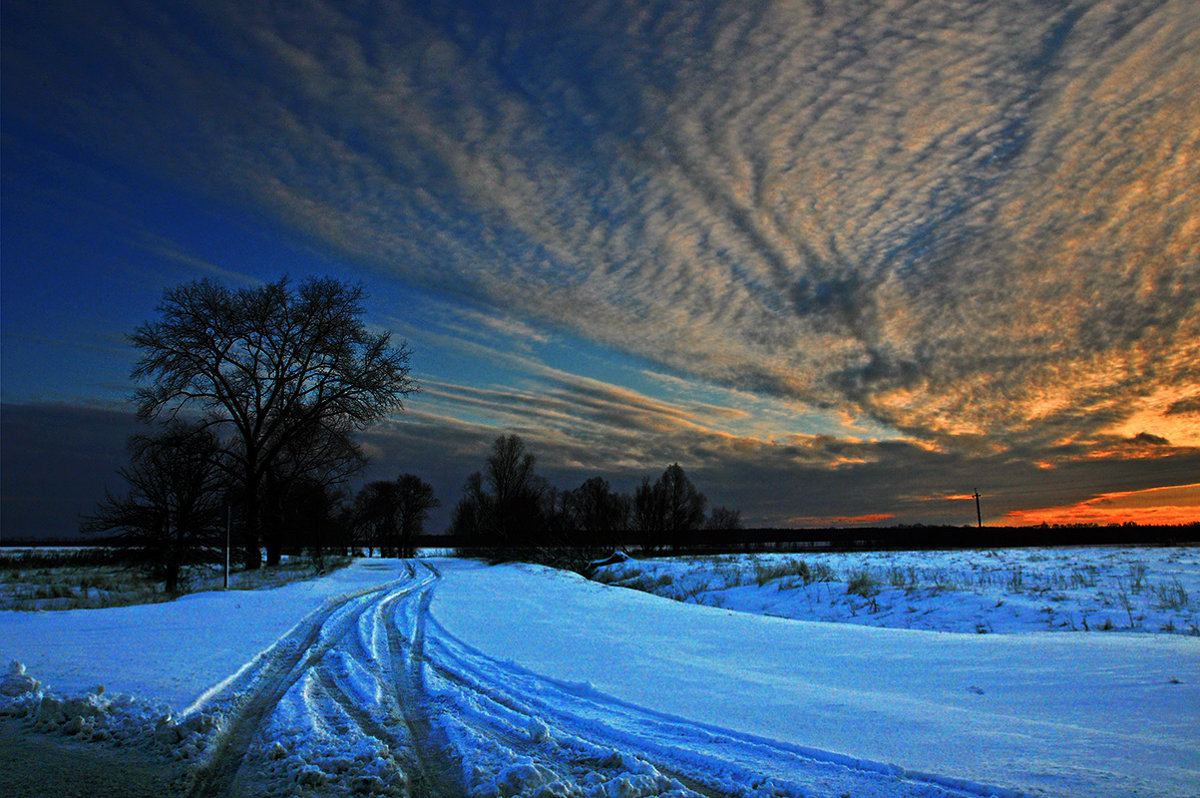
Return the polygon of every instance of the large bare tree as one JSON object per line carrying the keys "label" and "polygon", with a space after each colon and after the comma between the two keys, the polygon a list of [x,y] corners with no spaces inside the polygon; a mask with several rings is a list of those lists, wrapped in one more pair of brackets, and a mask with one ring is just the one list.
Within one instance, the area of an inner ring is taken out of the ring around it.
{"label": "large bare tree", "polygon": [[196,411],[207,424],[227,431],[229,467],[241,484],[245,502],[245,564],[249,569],[260,566],[261,487],[265,476],[282,457],[294,458],[296,442],[343,436],[403,408],[402,399],[418,388],[409,375],[410,351],[405,343],[393,347],[389,333],[374,333],[364,324],[363,289],[329,278],[308,279],[293,289],[286,278],[263,286],[234,290],[205,279],[168,290],[158,309],[160,318],[137,327],[130,340],[143,353],[131,376],[145,385],[134,394],[140,418],[151,420]]}

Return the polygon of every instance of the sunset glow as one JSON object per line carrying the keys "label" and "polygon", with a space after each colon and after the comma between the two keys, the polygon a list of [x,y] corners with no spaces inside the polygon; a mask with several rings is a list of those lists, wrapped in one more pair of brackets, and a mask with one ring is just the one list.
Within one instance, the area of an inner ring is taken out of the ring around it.
{"label": "sunset glow", "polygon": [[1171,525],[1200,523],[1200,483],[1187,485],[1136,491],[1106,493],[1071,506],[1009,512],[1003,522],[1016,525],[1061,524],[1097,524],[1102,525],[1131,523],[1147,525]]}
{"label": "sunset glow", "polygon": [[[1190,0],[872,4],[714,0],[695,7],[666,0],[529,4],[517,2],[327,4],[3,0],[3,470],[6,531],[69,533],[114,477],[131,426],[129,330],[153,315],[165,289],[206,277],[235,287],[324,274],[364,285],[370,323],[412,346],[414,378],[425,387],[401,414],[363,434],[374,460],[364,480],[406,471],[425,475],[442,502],[439,527],[496,435],[520,433],[551,482],[567,489],[600,474],[625,491],[679,461],[712,503],[739,508],[747,526],[975,522],[974,489],[982,493],[984,519],[1010,524],[1196,520],[1180,488],[1200,475],[1200,110],[1200,18]],[[67,459],[44,444],[52,438],[76,449]]]}

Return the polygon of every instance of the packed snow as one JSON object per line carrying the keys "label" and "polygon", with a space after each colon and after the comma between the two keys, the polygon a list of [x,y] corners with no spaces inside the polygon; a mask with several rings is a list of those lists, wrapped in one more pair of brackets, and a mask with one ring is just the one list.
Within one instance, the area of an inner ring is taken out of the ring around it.
{"label": "packed snow", "polygon": [[[1193,634],[1200,558],[1196,549],[836,555],[807,556],[808,583],[796,562],[777,557],[617,563],[601,570],[602,583],[532,565],[488,566],[462,560],[363,560],[319,580],[251,593],[201,593],[170,603],[102,610],[0,614],[0,657],[13,663],[0,680],[0,714],[19,717],[32,734],[54,733],[109,746],[150,742],[191,768],[191,795],[774,796],[1196,796],[1200,791],[1200,640]],[[614,585],[638,580],[681,591],[673,600]],[[1050,602],[1058,621],[1026,612],[1018,596]],[[1108,594],[1117,600],[1109,632],[1102,611]],[[926,578],[943,580],[940,591],[923,585]]]}

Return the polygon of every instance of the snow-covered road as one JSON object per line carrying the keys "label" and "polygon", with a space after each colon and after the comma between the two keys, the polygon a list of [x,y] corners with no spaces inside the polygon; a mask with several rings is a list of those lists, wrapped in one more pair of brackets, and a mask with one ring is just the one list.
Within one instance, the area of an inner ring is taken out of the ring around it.
{"label": "snow-covered road", "polygon": [[[59,614],[0,613],[0,657],[20,659],[62,693],[94,680],[186,707],[159,736],[187,750],[196,764],[192,795],[356,794],[517,796],[761,795],[766,796],[1195,796],[1200,774],[1200,640],[1178,636],[1075,634],[964,635],[801,622],[678,603],[532,566],[486,567],[462,560],[361,561],[323,586],[266,591],[276,598],[207,594],[167,605]],[[144,639],[168,640],[173,625],[191,626],[204,617],[226,633],[247,619],[215,615],[231,601],[254,603],[262,617],[240,640],[223,634],[205,646],[145,647],[134,653],[96,652],[90,674],[80,652],[46,643],[72,628],[107,629],[119,648],[140,628]],[[134,678],[103,672],[108,659],[140,661]]]}
{"label": "snow-covered road", "polygon": [[[750,795],[963,796],[1016,794],[955,778],[924,775],[737,732],[660,712],[599,692],[590,684],[547,678],[515,662],[489,656],[449,631],[429,610],[442,582],[466,581],[480,569],[460,563],[406,563],[404,576],[384,585],[331,600],[235,676],[197,701],[191,713],[221,717],[190,795],[209,796],[269,794],[294,780],[319,787],[433,796],[485,795],[706,796]],[[469,630],[498,617],[478,614],[491,604],[468,587]],[[542,647],[557,646],[553,634]]]}

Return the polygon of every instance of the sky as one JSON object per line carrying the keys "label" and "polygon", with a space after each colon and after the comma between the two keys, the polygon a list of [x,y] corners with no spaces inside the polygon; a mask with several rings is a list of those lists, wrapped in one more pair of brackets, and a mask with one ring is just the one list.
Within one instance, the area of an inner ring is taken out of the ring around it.
{"label": "sky", "polygon": [[364,480],[413,472],[432,482],[442,503],[435,532],[498,434],[519,433],[552,483],[569,489],[598,474],[623,491],[678,461],[712,504],[738,508],[747,526],[974,523],[976,489],[988,524],[1187,522],[1200,521],[1200,56],[1200,19],[1191,0],[1171,2],[889,2],[609,0],[602,2],[88,2],[2,0],[0,243],[3,536],[70,533],[107,489],[119,491],[136,353],[125,336],[154,316],[164,290],[205,277],[236,287],[326,274],[365,286],[368,323],[408,343],[420,392],[362,438],[373,460]]}

